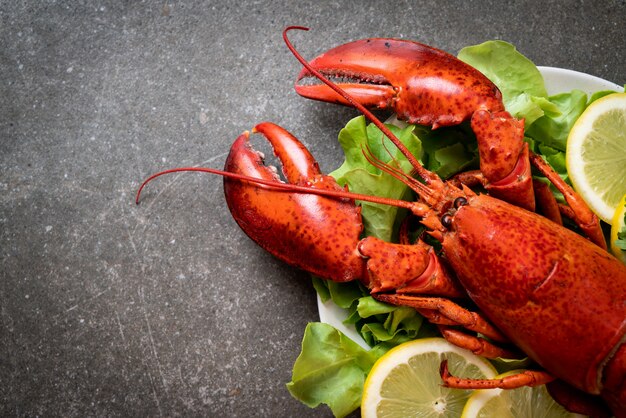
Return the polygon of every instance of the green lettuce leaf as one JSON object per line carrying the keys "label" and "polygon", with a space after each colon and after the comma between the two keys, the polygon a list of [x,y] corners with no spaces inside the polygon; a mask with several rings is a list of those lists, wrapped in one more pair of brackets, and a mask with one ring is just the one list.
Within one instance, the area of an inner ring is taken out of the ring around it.
{"label": "green lettuce leaf", "polygon": [[361,318],[368,318],[376,315],[387,314],[391,312],[397,308],[393,305],[392,305],[378,301],[371,296],[366,296],[359,299],[357,309],[358,313]]}
{"label": "green lettuce leaf", "polygon": [[424,154],[422,158],[422,162],[427,169],[436,173],[445,180],[460,171],[474,168],[478,168],[478,151],[475,137],[467,123],[456,126],[439,128],[434,130],[427,127],[419,126],[415,126],[415,133],[422,143]]}
{"label": "green lettuce leaf", "polygon": [[348,338],[342,333],[331,326],[323,323],[309,323],[306,328],[302,344],[302,350],[294,365],[292,375],[292,381],[287,384],[287,388],[292,395],[308,406],[313,408],[323,403],[328,405],[336,417],[344,417],[359,407],[364,383],[366,377],[376,360],[382,355],[384,351],[375,349],[365,350]]}
{"label": "green lettuce leaf", "polygon": [[[626,251],[626,226],[623,226],[619,232],[618,230],[617,238],[614,242],[615,245],[623,251]],[[624,216],[624,221],[626,224],[626,213]]]}
{"label": "green lettuce leaf", "polygon": [[548,99],[559,109],[559,114],[555,116],[547,114],[536,120],[534,124],[526,129],[526,135],[545,145],[564,152],[566,149],[567,137],[574,123],[583,112],[587,106],[587,95],[578,89],[573,91],[552,96]]}
{"label": "green lettuce leaf", "polygon": [[[388,138],[384,137],[379,129],[372,124],[367,125],[364,117],[360,116],[349,121],[339,134],[339,142],[345,152],[345,161],[339,168],[330,174],[342,185],[348,185],[350,191],[364,194],[388,197],[394,199],[408,198],[410,191],[406,185],[369,163],[363,152],[371,151],[372,156],[378,160],[406,172],[410,171],[412,167],[408,161]],[[365,235],[371,235],[387,241],[392,240],[394,231],[393,226],[399,211],[397,207],[375,204],[367,202],[361,202]],[[420,140],[413,133],[413,125],[402,129],[392,125],[387,125],[406,147],[419,159],[423,154]]]}
{"label": "green lettuce leaf", "polygon": [[[588,106],[594,101],[607,95],[615,93],[615,91],[613,90],[603,90],[593,93],[590,97],[587,106]],[[625,84],[623,92],[626,92],[626,86]]]}
{"label": "green lettuce leaf", "polygon": [[520,359],[510,359],[500,358],[490,359],[490,361],[494,366],[499,373],[504,373],[512,370],[527,369],[534,365],[533,361],[527,357]]}
{"label": "green lettuce leaf", "polygon": [[[383,350],[387,350],[400,344],[421,337],[432,335],[430,327],[423,327],[423,317],[417,313],[414,309],[406,307],[399,307],[377,302],[379,304],[375,309],[381,312],[375,316],[369,316],[367,320],[361,320],[356,323],[357,329],[367,344],[375,348]],[[359,307],[362,308],[364,304],[371,305],[373,298],[369,297],[364,297],[359,302]]]}
{"label": "green lettuce leaf", "polygon": [[517,51],[513,45],[503,41],[488,41],[482,44],[463,48],[458,55],[459,59],[471,65],[480,71],[500,89],[506,109],[514,116],[518,118],[525,118],[528,127],[546,113],[555,115],[558,111],[547,98],[547,93],[542,75],[533,62]]}
{"label": "green lettuce leaf", "polygon": [[312,283],[314,288],[322,301],[325,302],[331,298],[330,291],[329,292],[327,281],[318,277],[313,275],[312,278]]}
{"label": "green lettuce leaf", "polygon": [[348,309],[360,299],[366,292],[360,285],[358,281],[356,281],[345,283],[327,281],[327,285],[330,293],[331,298],[335,304],[344,309]]}

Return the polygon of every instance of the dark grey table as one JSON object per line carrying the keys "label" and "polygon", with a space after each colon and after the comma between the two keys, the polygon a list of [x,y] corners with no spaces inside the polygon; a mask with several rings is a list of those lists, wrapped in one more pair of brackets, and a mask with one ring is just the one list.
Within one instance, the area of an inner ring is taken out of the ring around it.
{"label": "dark grey table", "polygon": [[221,167],[232,139],[264,119],[279,123],[301,138],[319,158],[323,169],[328,171],[341,162],[335,135],[355,111],[302,100],[291,87],[299,66],[282,43],[281,29],[290,24],[309,25],[313,31],[292,35],[301,51],[309,58],[334,45],[361,37],[390,36],[419,40],[454,53],[464,46],[492,39],[509,40],[537,64],[575,69],[622,84],[626,83],[626,3],[622,1],[482,1],[360,2],[320,1],[297,4],[293,2],[106,1],[88,2],[4,1],[0,7],[0,416],[329,416],[328,408],[311,410],[291,398],[286,388],[306,323],[318,319],[315,296],[307,275],[288,267],[262,251],[239,230],[225,207],[220,178],[194,174],[173,175],[153,183],[139,208],[132,201],[138,185],[149,173],[174,166],[197,165]]}

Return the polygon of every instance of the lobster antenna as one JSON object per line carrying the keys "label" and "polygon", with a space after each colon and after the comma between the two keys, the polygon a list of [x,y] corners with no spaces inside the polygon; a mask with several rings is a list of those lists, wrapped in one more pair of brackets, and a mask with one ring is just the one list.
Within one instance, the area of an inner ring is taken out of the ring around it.
{"label": "lobster antenna", "polygon": [[409,187],[431,205],[435,203],[433,196],[433,191],[431,190],[423,184],[400,169],[395,167],[390,164],[384,162],[377,157],[376,157],[368,144],[366,144],[363,153],[366,160],[373,166],[383,171]]}
{"label": "lobster antenna", "polygon": [[311,73],[330,88],[340,95],[356,108],[382,131],[384,135],[388,137],[413,166],[417,174],[423,179],[426,184],[430,184],[431,182],[440,180],[435,174],[425,169],[417,159],[399,139],[370,111],[365,107],[359,103],[349,94],[327,78],[327,77],[310,65],[295,48],[288,38],[287,33],[291,30],[299,30],[308,31],[309,27],[299,26],[289,26],[283,30],[283,38],[288,48],[299,62]]}
{"label": "lobster antenna", "polygon": [[241,181],[245,181],[266,186],[277,191],[292,192],[298,192],[336,198],[343,198],[393,206],[407,209],[418,216],[423,216],[429,211],[429,207],[421,203],[361,194],[347,191],[320,189],[311,187],[285,183],[279,181],[262,179],[241,174],[215,169],[204,167],[182,167],[165,170],[155,173],[142,182],[136,194],[135,203],[138,205],[140,201],[140,195],[147,184],[156,178],[168,174],[182,172],[202,172],[221,176],[227,178]]}

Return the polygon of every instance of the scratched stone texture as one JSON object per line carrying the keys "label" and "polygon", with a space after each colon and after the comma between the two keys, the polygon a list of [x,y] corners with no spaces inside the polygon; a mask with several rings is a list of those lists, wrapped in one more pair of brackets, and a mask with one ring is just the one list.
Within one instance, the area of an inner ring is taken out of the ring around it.
{"label": "scratched stone texture", "polygon": [[282,43],[281,29],[289,24],[309,25],[313,31],[291,35],[307,58],[353,38],[391,36],[420,40],[456,54],[461,47],[491,39],[506,39],[539,65],[570,68],[626,84],[626,1],[418,1],[212,2],[190,1],[9,1],[0,4],[0,416],[233,416],[331,416],[326,406],[311,410],[292,398],[286,389],[306,323],[318,320],[315,294],[307,275],[288,267],[262,251],[241,232],[226,210],[220,178],[197,174],[170,175],[150,184],[139,207],[132,201],[140,181],[152,172],[176,166],[222,166],[232,139],[264,119],[279,123],[304,140],[327,172],[342,162],[335,135],[355,111],[301,100],[291,87],[299,66]]}

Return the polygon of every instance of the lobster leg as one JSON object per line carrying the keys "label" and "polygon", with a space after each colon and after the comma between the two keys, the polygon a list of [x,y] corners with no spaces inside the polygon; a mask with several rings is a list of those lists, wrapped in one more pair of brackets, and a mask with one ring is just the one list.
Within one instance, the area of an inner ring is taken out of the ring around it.
{"label": "lobster leg", "polygon": [[391,294],[377,294],[373,296],[378,300],[396,305],[407,306],[417,309],[426,309],[436,311],[454,323],[472,331],[478,332],[493,340],[501,342],[508,342],[508,338],[494,327],[481,315],[475,312],[472,312],[464,308],[448,299],[437,297],[426,297]]}
{"label": "lobster leg", "polygon": [[399,294],[408,293],[435,294],[448,297],[464,297],[465,293],[441,263],[433,248],[421,241],[414,245],[406,244],[392,244],[373,237],[367,237],[360,242],[358,247],[361,254],[368,258],[367,265],[369,280],[368,286],[373,294],[389,291],[394,291]]}
{"label": "lobster leg", "polygon": [[549,189],[548,185],[538,180],[533,180],[533,186],[535,193],[535,197],[537,204],[537,212],[556,223],[562,226],[562,219],[560,209],[555,197]]}
{"label": "lobster leg", "polygon": [[612,414],[598,396],[593,396],[565,384],[546,371],[538,370],[524,370],[519,373],[496,379],[477,379],[459,378],[451,375],[448,369],[446,359],[440,364],[440,373],[444,387],[463,389],[515,389],[527,386],[532,387],[546,384],[550,394],[555,400],[569,411],[597,418],[609,418]]}
{"label": "lobster leg", "polygon": [[531,387],[549,383],[557,379],[547,372],[539,370],[526,370],[519,373],[501,378],[493,379],[478,379],[460,378],[452,376],[449,372],[446,359],[441,363],[440,370],[440,374],[443,381],[443,385],[446,387],[462,389],[515,389],[520,387],[529,386]]}
{"label": "lobster leg", "polygon": [[498,358],[515,359],[525,357],[522,354],[501,348],[490,342],[480,337],[469,335],[461,331],[457,330],[445,325],[439,325],[438,328],[444,338],[451,343],[459,347],[466,349],[479,356],[487,358]]}
{"label": "lobster leg", "polygon": [[538,154],[530,153],[530,162],[563,194],[573,214],[573,219],[590,240],[602,248],[606,250],[606,243],[597,215],[594,214],[583,200]]}

